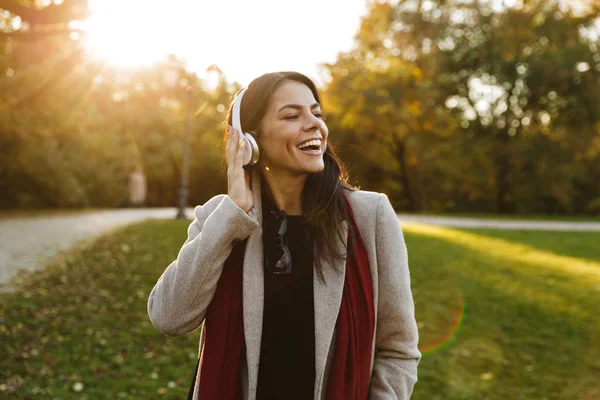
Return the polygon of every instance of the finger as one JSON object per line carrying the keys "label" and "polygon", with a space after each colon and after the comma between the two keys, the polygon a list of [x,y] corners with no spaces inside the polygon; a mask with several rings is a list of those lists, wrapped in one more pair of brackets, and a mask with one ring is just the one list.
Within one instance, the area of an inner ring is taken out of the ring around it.
{"label": "finger", "polygon": [[227,161],[228,166],[232,167],[235,157],[235,148],[236,136],[234,127],[228,126],[227,145],[226,149]]}
{"label": "finger", "polygon": [[235,130],[232,126],[228,125],[227,130],[227,148],[230,149],[235,140]]}
{"label": "finger", "polygon": [[237,150],[235,161],[235,168],[243,168],[243,159],[245,151],[246,141],[244,137],[242,136],[241,132],[238,131],[236,137],[237,137],[236,152]]}
{"label": "finger", "polygon": [[226,144],[227,148],[229,148],[231,141],[231,129],[232,129],[230,125],[227,125],[226,132]]}
{"label": "finger", "polygon": [[231,127],[230,143],[229,156],[229,166],[233,171],[236,167],[236,163],[239,147],[238,143],[239,139],[239,131],[235,128]]}

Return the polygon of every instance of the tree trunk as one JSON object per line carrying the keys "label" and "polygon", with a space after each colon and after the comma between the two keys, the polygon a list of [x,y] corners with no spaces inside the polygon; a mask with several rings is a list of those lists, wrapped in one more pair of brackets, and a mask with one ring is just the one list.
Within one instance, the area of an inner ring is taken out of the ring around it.
{"label": "tree trunk", "polygon": [[496,142],[498,146],[498,150],[495,156],[495,168],[496,190],[496,212],[500,214],[508,214],[512,212],[512,205],[508,198],[510,190],[510,164],[508,148],[509,142],[509,137],[507,132],[499,132]]}
{"label": "tree trunk", "polygon": [[417,205],[413,191],[411,186],[409,174],[407,166],[406,157],[406,147],[404,142],[399,139],[395,140],[396,149],[395,153],[395,157],[400,164],[400,170],[398,174],[398,178],[402,184],[408,205],[408,211],[414,212],[417,211]]}

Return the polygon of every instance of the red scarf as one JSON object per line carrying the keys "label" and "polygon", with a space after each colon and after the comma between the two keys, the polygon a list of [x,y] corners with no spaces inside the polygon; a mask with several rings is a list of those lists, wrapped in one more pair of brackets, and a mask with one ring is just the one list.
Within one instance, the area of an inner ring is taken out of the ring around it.
{"label": "red scarf", "polygon": [[[348,246],[355,246],[355,257],[347,257],[345,278],[341,304],[336,326],[337,336],[327,389],[327,400],[365,400],[368,394],[372,346],[374,327],[374,304],[370,269],[366,249],[356,225],[350,204],[344,194],[345,201],[356,236],[355,244],[348,235]],[[226,261],[212,301],[207,310],[204,331],[205,337],[202,355],[200,378],[198,385],[199,400],[242,400],[240,366],[244,350],[243,312],[242,305],[242,269],[246,241],[237,244]]]}

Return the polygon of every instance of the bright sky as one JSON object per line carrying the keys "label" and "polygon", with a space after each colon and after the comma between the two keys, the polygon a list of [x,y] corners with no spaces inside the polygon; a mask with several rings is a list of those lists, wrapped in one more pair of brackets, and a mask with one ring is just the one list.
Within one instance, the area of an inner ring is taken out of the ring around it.
{"label": "bright sky", "polygon": [[263,73],[281,70],[294,70],[304,73],[321,82],[318,72],[318,63],[334,61],[337,53],[351,48],[354,35],[358,29],[361,17],[366,11],[365,0],[310,0],[294,1],[270,0],[178,0],[160,1],[134,0],[89,0],[93,15],[87,22],[88,46],[94,48],[97,55],[117,65],[148,65],[165,54],[174,53],[186,60],[189,67],[200,75],[210,64],[217,64],[229,80],[236,80],[244,85]]}

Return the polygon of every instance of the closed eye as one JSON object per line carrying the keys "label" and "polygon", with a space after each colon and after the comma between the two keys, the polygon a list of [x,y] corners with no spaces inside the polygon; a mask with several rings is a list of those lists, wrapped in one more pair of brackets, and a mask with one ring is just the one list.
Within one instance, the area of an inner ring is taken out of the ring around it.
{"label": "closed eye", "polygon": [[[299,117],[299,115],[297,114],[293,114],[284,117],[285,120],[297,120]],[[325,118],[322,112],[315,112],[313,115],[318,118],[324,120]]]}

